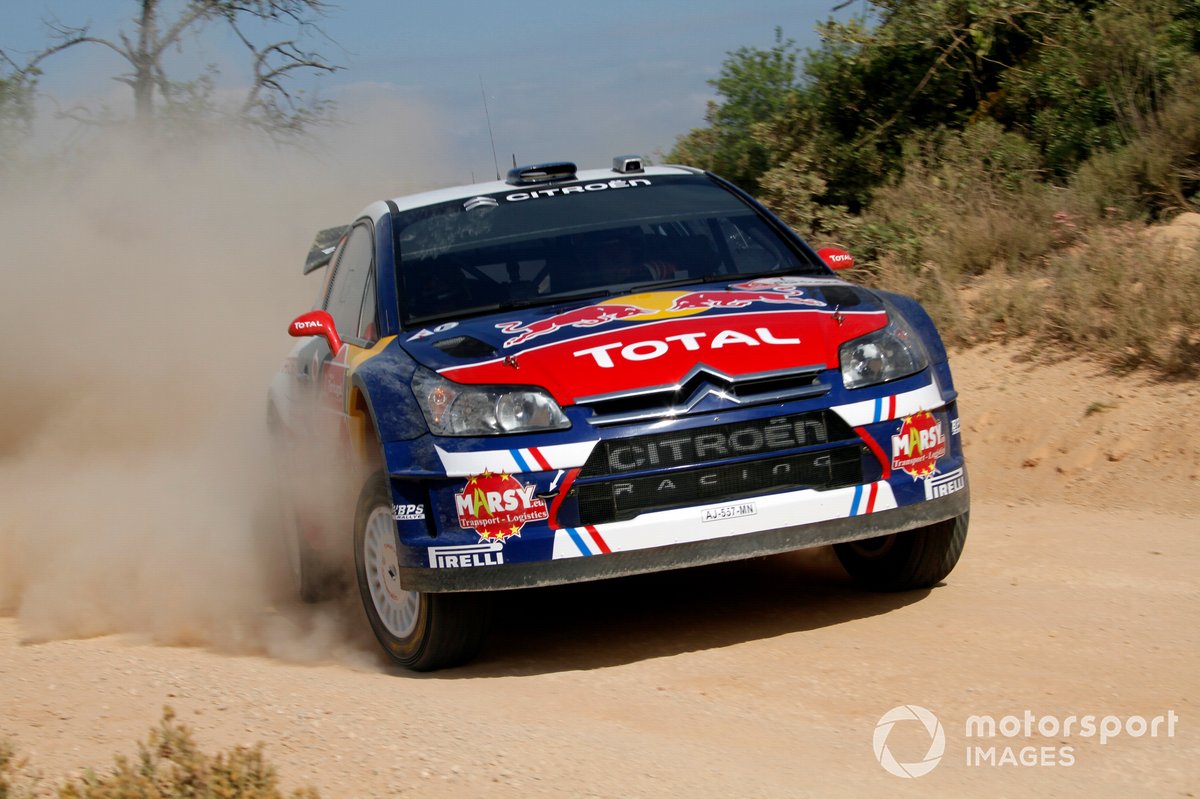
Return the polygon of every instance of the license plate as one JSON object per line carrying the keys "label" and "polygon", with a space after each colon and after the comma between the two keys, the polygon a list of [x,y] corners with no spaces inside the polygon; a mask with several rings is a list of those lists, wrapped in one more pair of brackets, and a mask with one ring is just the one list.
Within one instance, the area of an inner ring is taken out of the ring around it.
{"label": "license plate", "polygon": [[702,522],[708,522],[719,521],[746,516],[755,515],[757,511],[755,503],[740,503],[702,511]]}

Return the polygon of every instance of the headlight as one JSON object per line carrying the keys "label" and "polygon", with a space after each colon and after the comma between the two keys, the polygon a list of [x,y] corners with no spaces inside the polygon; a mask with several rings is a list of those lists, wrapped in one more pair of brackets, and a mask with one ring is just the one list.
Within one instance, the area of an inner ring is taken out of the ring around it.
{"label": "headlight", "polygon": [[430,429],[435,435],[464,436],[516,433],[569,428],[570,423],[557,403],[544,391],[539,388],[511,386],[480,386],[454,383],[426,369],[418,368],[413,378],[413,390]]}
{"label": "headlight", "polygon": [[915,374],[928,366],[928,357],[920,340],[900,315],[893,311],[889,313],[890,323],[882,329],[845,343],[840,347],[839,358],[844,386],[849,389],[858,388],[886,382]]}

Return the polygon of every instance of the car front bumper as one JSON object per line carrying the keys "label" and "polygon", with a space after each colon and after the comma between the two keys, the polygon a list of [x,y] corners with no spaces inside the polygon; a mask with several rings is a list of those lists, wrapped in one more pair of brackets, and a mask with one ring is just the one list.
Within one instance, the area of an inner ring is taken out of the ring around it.
{"label": "car front bumper", "polygon": [[960,516],[969,510],[969,492],[964,471],[964,484],[961,489],[945,496],[863,515],[781,526],[739,534],[581,557],[494,565],[481,568],[401,568],[400,581],[406,589],[427,592],[487,591],[546,586],[611,578],[764,556],[837,543],[865,539],[910,530]]}

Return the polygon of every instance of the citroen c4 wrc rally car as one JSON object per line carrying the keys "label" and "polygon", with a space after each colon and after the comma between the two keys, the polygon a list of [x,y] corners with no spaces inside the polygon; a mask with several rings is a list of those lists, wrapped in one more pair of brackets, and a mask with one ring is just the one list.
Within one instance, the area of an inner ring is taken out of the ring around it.
{"label": "citroen c4 wrc rally car", "polygon": [[834,274],[854,262],[841,248],[815,250],[746,193],[716,175],[688,167],[647,165],[637,156],[622,156],[608,169],[579,171],[569,162],[515,168],[502,180],[373,202],[347,226],[320,232],[304,268],[328,272],[316,308],[292,321],[289,333],[299,339],[270,387],[268,421],[282,452],[305,440],[353,476],[353,501],[341,519],[310,511],[323,486],[295,485],[285,495],[293,567],[305,597],[318,598],[338,564],[354,575],[369,623],[386,652],[401,665],[424,671],[473,658],[486,631],[485,592],[600,579],[831,545],[850,576],[868,589],[894,591],[934,585],[955,567],[967,533],[969,500],[955,392],[945,350],[927,313],[911,298],[852,285]]}

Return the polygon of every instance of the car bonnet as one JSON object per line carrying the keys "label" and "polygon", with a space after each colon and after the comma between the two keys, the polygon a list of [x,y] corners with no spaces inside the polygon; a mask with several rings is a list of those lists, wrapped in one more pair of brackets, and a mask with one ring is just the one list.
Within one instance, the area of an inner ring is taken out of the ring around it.
{"label": "car bonnet", "polygon": [[836,278],[776,276],[632,293],[604,299],[515,310],[441,324],[403,333],[400,343],[416,361],[459,383],[534,385],[547,389],[561,405],[570,405],[584,397],[668,384],[680,380],[699,364],[731,377],[804,367],[837,368],[839,345],[887,325],[887,312],[874,294]]}

